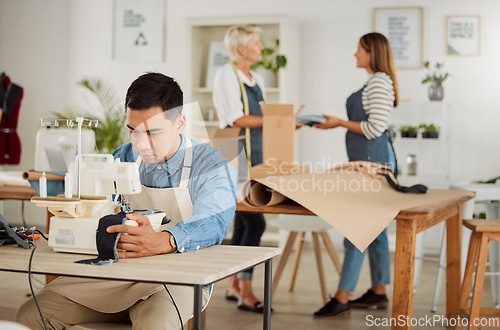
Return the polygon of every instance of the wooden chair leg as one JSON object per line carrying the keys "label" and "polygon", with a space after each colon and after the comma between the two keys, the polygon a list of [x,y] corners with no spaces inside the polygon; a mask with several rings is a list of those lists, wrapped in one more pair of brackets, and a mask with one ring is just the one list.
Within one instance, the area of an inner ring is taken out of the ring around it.
{"label": "wooden chair leg", "polygon": [[[203,310],[202,313],[202,328],[206,328],[206,310]],[[194,318],[192,318],[188,320],[187,329],[192,329],[194,328],[193,319]]]}
{"label": "wooden chair leg", "polygon": [[338,274],[340,275],[342,265],[338,257],[338,255],[333,243],[328,233],[329,232],[323,231],[325,232],[320,232],[320,234],[322,238],[327,251],[336,269]]}
{"label": "wooden chair leg", "polygon": [[322,261],[320,244],[319,240],[319,236],[317,232],[312,232],[313,241],[316,259],[318,269],[318,273],[320,281],[320,284],[323,301],[325,304],[328,302],[328,298],[325,278],[324,273],[323,263]]}
{"label": "wooden chair leg", "polygon": [[284,248],[277,268],[275,272],[272,284],[272,295],[274,295],[287,260],[292,250],[293,244],[298,233],[299,232],[291,231],[288,236],[287,241]]}
{"label": "wooden chair leg", "polygon": [[294,261],[291,280],[290,282],[289,291],[293,291],[296,278],[296,275],[298,271],[298,267],[300,262],[301,255],[305,239],[305,236],[306,232],[300,232],[299,235],[297,242]]}
{"label": "wooden chair leg", "polygon": [[488,251],[489,239],[487,234],[481,234],[479,249],[479,253],[477,261],[476,273],[474,286],[469,318],[469,329],[473,330],[478,328],[472,321],[479,318],[480,314],[480,308],[481,300],[483,289],[485,273]]}
{"label": "wooden chair leg", "polygon": [[471,237],[465,271],[460,293],[459,308],[461,310],[467,309],[469,295],[470,293],[475,266],[478,254],[480,240],[477,234],[473,233]]}

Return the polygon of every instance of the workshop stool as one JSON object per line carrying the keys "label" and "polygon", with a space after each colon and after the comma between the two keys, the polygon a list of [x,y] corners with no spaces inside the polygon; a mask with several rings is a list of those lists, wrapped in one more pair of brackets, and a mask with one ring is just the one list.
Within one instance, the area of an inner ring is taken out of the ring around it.
{"label": "workshop stool", "polygon": [[[500,317],[500,309],[490,308],[482,308],[480,307],[486,268],[489,246],[489,241],[500,241],[500,220],[480,219],[464,220],[463,224],[472,231],[464,277],[460,293],[459,308],[459,316],[468,318],[469,329],[476,329],[479,327],[473,323],[473,320],[483,317]],[[470,308],[467,307],[474,271],[476,272],[471,303]]]}
{"label": "workshop stool", "polygon": [[304,216],[297,216],[295,217],[287,216],[279,219],[267,222],[272,226],[290,231],[272,282],[272,295],[274,295],[286,263],[292,251],[295,240],[298,237],[289,291],[293,291],[297,272],[305,239],[306,232],[311,232],[312,234],[314,248],[319,277],[322,296],[324,303],[329,301],[328,296],[321,253],[320,243],[319,237],[321,237],[328,253],[338,273],[340,274],[341,268],[341,264],[334,246],[327,231],[328,229],[333,228],[327,223],[318,217]]}

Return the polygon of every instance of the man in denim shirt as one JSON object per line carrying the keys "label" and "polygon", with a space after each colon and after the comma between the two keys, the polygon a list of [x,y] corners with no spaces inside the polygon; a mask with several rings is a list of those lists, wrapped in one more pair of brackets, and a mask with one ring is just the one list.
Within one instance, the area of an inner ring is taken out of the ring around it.
{"label": "man in denim shirt", "polygon": [[[117,246],[120,258],[130,258],[169,253],[190,251],[221,243],[227,233],[235,212],[235,186],[236,170],[218,151],[205,144],[196,143],[183,135],[187,120],[182,113],[183,94],[178,84],[170,77],[157,73],[146,73],[135,80],[128,89],[126,99],[127,124],[132,142],[118,148],[113,152],[114,157],[126,162],[138,163],[142,188],[140,194],[124,196],[133,209],[150,209],[159,208],[165,211],[170,222],[162,226],[159,232],[153,230],[148,218],[136,212],[127,214],[127,218],[136,222],[138,226],[117,225],[108,227],[107,231],[111,233],[121,232],[129,235],[121,235]],[[179,309],[183,323],[193,315],[193,287],[169,285],[168,291],[172,295],[175,305],[163,286],[155,284],[118,282],[60,277],[46,286],[37,296],[45,321],[55,329],[63,329],[79,323],[110,322],[117,323],[132,322],[136,329],[177,329],[181,327],[175,306]],[[18,311],[15,320],[33,329],[44,329],[33,300],[28,300]],[[202,296],[204,306],[209,302],[209,288],[204,288]]]}

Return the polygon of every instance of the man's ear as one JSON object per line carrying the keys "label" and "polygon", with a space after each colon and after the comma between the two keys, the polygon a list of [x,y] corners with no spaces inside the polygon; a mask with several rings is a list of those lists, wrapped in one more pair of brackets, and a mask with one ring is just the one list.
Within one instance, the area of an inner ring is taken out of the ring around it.
{"label": "man's ear", "polygon": [[185,115],[181,114],[176,118],[175,123],[176,134],[182,134],[184,131],[186,127],[186,119]]}

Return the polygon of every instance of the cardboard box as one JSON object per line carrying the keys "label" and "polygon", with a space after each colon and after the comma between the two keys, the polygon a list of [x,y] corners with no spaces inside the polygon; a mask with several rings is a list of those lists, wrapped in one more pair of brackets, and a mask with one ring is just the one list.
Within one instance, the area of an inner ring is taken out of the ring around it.
{"label": "cardboard box", "polygon": [[261,103],[261,107],[263,116],[263,163],[292,163],[294,160],[295,117],[293,105],[289,104],[271,104]]}
{"label": "cardboard box", "polygon": [[210,139],[212,147],[220,151],[225,158],[235,167],[238,173],[237,182],[241,182],[247,180],[249,176],[245,148],[245,139],[244,135],[240,136],[240,128],[227,128],[223,129],[217,129],[212,138]]}

